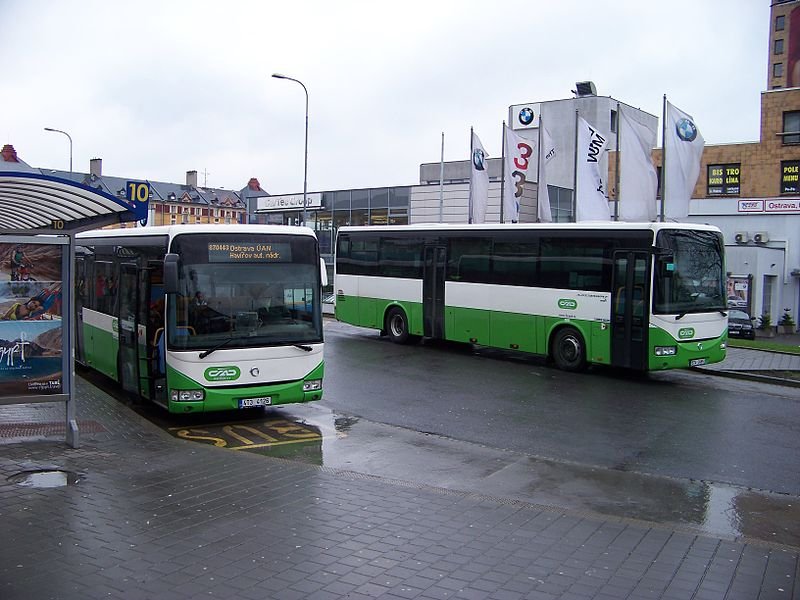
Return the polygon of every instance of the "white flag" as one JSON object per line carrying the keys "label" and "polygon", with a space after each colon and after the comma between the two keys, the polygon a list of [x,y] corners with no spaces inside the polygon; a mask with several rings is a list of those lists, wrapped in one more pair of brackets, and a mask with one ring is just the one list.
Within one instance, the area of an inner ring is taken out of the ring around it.
{"label": "white flag", "polygon": [[505,176],[503,198],[503,208],[504,220],[515,222],[519,221],[520,204],[527,182],[531,180],[534,170],[534,162],[538,154],[538,142],[524,138],[515,133],[511,128],[505,125]]}
{"label": "white flag", "polygon": [[610,221],[610,212],[606,195],[605,184],[600,172],[599,165],[608,142],[605,136],[581,117],[578,117],[577,155],[576,192],[576,221],[603,220]]}
{"label": "white flag", "polygon": [[623,221],[637,221],[650,222],[655,220],[657,215],[656,197],[657,193],[657,174],[651,158],[651,153],[656,141],[656,132],[630,118],[620,106],[619,115],[620,163],[619,190],[617,191],[619,200],[618,217]]}
{"label": "white flag", "polygon": [[472,223],[484,223],[488,199],[488,194],[489,180],[487,155],[477,135],[472,131],[471,156],[471,169],[469,203],[471,213],[470,215]]}
{"label": "white flag", "polygon": [[539,157],[539,167],[537,193],[537,200],[538,222],[552,222],[552,218],[549,195],[547,187],[546,172],[546,165],[552,160],[556,153],[554,143],[549,133],[545,127],[540,125],[542,147],[544,155]]}
{"label": "white flag", "polygon": [[663,174],[665,187],[664,208],[663,212],[667,218],[679,219],[688,217],[690,200],[700,171],[701,159],[704,147],[704,140],[690,115],[683,112],[666,101],[665,134],[663,154],[664,166]]}

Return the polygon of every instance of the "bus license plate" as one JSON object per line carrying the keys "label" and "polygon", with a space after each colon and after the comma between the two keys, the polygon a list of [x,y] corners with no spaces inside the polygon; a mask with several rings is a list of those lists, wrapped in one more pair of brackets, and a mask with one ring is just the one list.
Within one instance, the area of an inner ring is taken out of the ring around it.
{"label": "bus license plate", "polygon": [[271,405],[271,397],[261,397],[257,398],[247,398],[239,400],[239,408],[243,408],[260,407]]}
{"label": "bus license plate", "polygon": [[706,364],[706,359],[704,358],[699,358],[701,359],[696,359],[690,360],[689,366],[691,367],[700,366]]}

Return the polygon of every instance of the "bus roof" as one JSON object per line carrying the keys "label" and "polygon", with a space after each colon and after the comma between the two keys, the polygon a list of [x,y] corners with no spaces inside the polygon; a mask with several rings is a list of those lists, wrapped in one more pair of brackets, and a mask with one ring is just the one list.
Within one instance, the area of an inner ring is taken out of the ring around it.
{"label": "bus roof", "polygon": [[234,234],[253,233],[265,235],[305,235],[315,237],[314,231],[308,227],[288,226],[283,225],[237,224],[179,224],[171,225],[129,228],[101,229],[82,232],[76,235],[76,239],[98,238],[166,236],[170,239],[183,234],[205,234],[209,233],[226,234]]}
{"label": "bus roof", "polygon": [[373,231],[377,233],[383,232],[434,231],[498,231],[559,230],[590,231],[606,230],[613,231],[636,230],[649,230],[655,232],[664,229],[692,230],[720,232],[719,228],[713,225],[707,224],[675,222],[620,222],[597,221],[593,222],[563,223],[466,224],[432,223],[424,223],[408,225],[352,226],[339,227],[338,233]]}

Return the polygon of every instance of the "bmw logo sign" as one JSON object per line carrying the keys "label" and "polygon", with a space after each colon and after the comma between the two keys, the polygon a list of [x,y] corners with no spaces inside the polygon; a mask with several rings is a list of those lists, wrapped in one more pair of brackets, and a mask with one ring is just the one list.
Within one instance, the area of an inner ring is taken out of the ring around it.
{"label": "bmw logo sign", "polygon": [[479,148],[473,150],[472,161],[474,166],[476,170],[481,171],[485,170],[485,163],[484,165],[485,158],[483,150]]}
{"label": "bmw logo sign", "polygon": [[519,111],[518,118],[519,122],[524,126],[528,126],[533,122],[534,118],[534,114],[533,110],[529,107],[525,107]]}
{"label": "bmw logo sign", "polygon": [[682,141],[691,142],[696,139],[698,132],[696,127],[692,121],[683,117],[676,123],[676,132],[678,136]]}

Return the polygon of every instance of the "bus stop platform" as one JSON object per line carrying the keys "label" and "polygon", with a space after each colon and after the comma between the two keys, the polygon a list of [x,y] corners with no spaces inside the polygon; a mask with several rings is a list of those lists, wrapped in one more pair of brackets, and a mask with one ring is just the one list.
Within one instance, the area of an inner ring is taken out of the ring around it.
{"label": "bus stop platform", "polygon": [[[568,510],[416,484],[222,449],[174,438],[86,381],[76,378],[83,446],[71,449],[56,437],[64,423],[61,405],[35,404],[0,407],[0,596],[3,600],[124,598],[165,600],[206,598],[277,599],[509,599],[739,599],[800,598],[800,548],[741,538],[721,538],[647,522]],[[43,480],[33,486],[26,474],[64,472],[62,480]]]}

